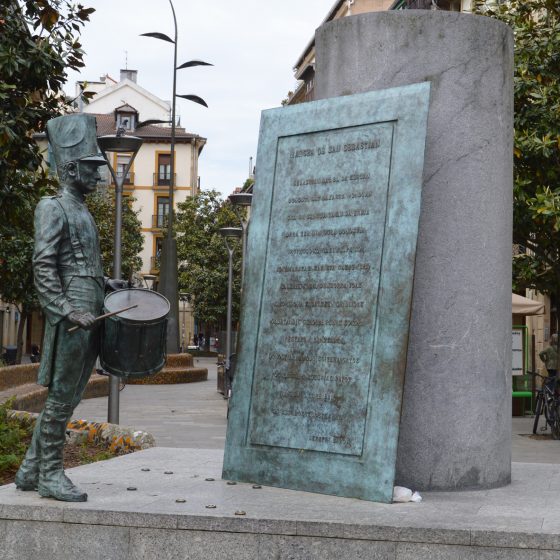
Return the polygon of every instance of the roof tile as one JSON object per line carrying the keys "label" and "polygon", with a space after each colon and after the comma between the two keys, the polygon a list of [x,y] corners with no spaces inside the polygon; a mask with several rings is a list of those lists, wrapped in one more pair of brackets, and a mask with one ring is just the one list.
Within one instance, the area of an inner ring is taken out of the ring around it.
{"label": "roof tile", "polygon": [[[171,127],[165,127],[153,125],[148,125],[132,131],[135,136],[146,139],[171,139]],[[116,134],[116,124],[113,112],[109,114],[95,114],[97,125],[97,136]],[[185,131],[183,127],[176,127],[176,139],[180,141],[180,139],[200,138],[199,135]]]}

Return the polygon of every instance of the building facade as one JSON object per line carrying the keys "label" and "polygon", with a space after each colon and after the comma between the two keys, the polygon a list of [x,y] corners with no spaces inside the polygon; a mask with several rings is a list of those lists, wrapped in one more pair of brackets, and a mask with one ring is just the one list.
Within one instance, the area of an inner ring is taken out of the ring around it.
{"label": "building facade", "polygon": [[[137,83],[137,70],[124,69],[118,81],[107,75],[101,77],[99,81],[76,84],[76,110],[96,115],[98,136],[114,135],[120,127],[127,134],[143,138],[143,143],[124,181],[123,195],[131,198],[133,208],[138,211],[144,243],[141,254],[142,264],[140,275],[145,278],[145,286],[157,288],[159,269],[159,258],[169,206],[169,187],[172,174],[170,157],[171,123],[171,107],[169,102],[159,99]],[[206,142],[205,138],[176,126],[174,174],[174,206],[199,192],[198,160]],[[9,347],[16,344],[19,313],[16,307],[0,302],[0,347]],[[180,343],[184,348],[193,340],[196,330],[191,305],[184,297],[179,304]],[[38,311],[25,327],[23,345],[24,353],[29,353],[33,344],[42,345],[42,317]],[[122,176],[131,154],[112,154],[112,165],[118,175]],[[35,138],[49,163],[53,165],[45,134],[36,134]],[[103,183],[109,188],[114,188],[114,183],[108,169],[104,169]],[[81,89],[94,95],[86,105],[80,98]],[[161,124],[150,124],[145,121],[167,121]]]}
{"label": "building facade", "polygon": [[[337,0],[322,21],[320,25],[340,18],[372,12],[403,9],[439,9],[448,11],[471,12],[472,0]],[[315,42],[313,37],[307,45],[293,67],[294,74],[297,84],[294,92],[289,94],[286,104],[290,105],[314,100],[315,58]]]}
{"label": "building facade", "polygon": [[[171,170],[170,152],[171,124],[150,124],[146,121],[158,120],[170,122],[171,108],[169,102],[160,99],[137,84],[137,71],[126,69],[121,71],[121,78],[118,82],[106,76],[101,83],[87,83],[85,91],[93,91],[94,95],[89,104],[78,106],[82,111],[96,115],[99,136],[115,134],[119,128],[125,128],[125,133],[143,138],[143,143],[125,179],[123,195],[133,197],[133,208],[139,212],[144,240],[141,273],[145,275],[157,275],[159,271],[158,259],[161,247],[166,217],[169,211],[169,188],[172,171],[174,175],[174,199],[175,205],[196,194],[199,188],[198,171],[198,160],[206,142],[204,138],[177,125],[174,170]],[[132,154],[113,154],[113,166],[118,175],[122,174]],[[107,172],[106,181],[111,184],[110,176]]]}
{"label": "building facade", "polygon": [[[163,231],[169,211],[169,186],[173,172],[174,186],[173,196],[174,206],[199,192],[198,160],[206,142],[205,138],[187,131],[180,126],[176,126],[174,169],[171,169],[171,107],[169,102],[158,98],[137,84],[137,71],[126,69],[121,71],[118,83],[106,75],[100,84],[87,84],[85,91],[93,91],[94,95],[89,104],[78,107],[82,111],[96,115],[99,136],[116,134],[119,128],[125,128],[125,133],[142,138],[143,143],[125,179],[123,196],[132,197],[134,209],[139,212],[144,243],[141,255],[142,261],[141,275],[151,280],[145,284],[157,286],[160,253],[163,241]],[[180,343],[183,348],[191,343],[195,334],[195,325],[190,303],[182,302],[179,307]],[[113,154],[112,166],[121,177],[132,154]],[[107,172],[106,180],[110,186],[113,181]],[[167,121],[159,124],[149,124],[152,120]]]}

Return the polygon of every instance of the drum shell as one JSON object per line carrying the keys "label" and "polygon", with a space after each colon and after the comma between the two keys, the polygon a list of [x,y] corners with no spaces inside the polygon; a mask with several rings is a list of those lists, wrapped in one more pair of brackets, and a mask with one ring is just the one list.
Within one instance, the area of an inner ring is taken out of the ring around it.
{"label": "drum shell", "polygon": [[166,318],[149,321],[128,320],[117,316],[105,318],[103,329],[100,358],[102,368],[113,375],[121,377],[136,378],[157,374],[166,364],[166,340],[167,322]]}

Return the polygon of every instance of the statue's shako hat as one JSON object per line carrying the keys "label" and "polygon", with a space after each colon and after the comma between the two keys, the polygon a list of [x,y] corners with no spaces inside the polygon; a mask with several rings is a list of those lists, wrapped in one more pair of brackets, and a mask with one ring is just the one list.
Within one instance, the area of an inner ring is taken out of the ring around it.
{"label": "statue's shako hat", "polygon": [[94,115],[81,113],[58,117],[47,121],[47,136],[58,168],[70,162],[89,161],[102,165],[107,163],[97,143],[96,130],[96,120]]}

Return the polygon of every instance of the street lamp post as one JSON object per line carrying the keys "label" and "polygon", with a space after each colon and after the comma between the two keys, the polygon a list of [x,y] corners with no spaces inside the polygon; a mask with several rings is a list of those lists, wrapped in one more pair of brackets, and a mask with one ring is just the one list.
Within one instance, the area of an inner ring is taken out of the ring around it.
{"label": "street lamp post", "polygon": [[154,288],[154,284],[157,278],[157,276],[152,274],[143,274],[142,277],[146,286],[147,290],[153,290]]}
{"label": "street lamp post", "polygon": [[183,313],[182,322],[182,333],[181,342],[182,352],[185,353],[187,344],[188,344],[188,340],[186,340],[186,318],[187,304],[190,298],[190,294],[182,292],[180,294],[180,299],[183,304],[182,315]]}
{"label": "street lamp post", "polygon": [[[240,238],[243,234],[243,229],[235,227],[224,227],[219,230],[220,234],[224,237],[225,242],[228,252],[228,283],[227,306],[226,342],[226,347],[225,370],[226,376],[228,375],[230,366],[231,342],[232,303],[233,266],[233,255],[234,247],[227,240],[231,238]],[[226,389],[226,395],[228,394],[229,386]]]}
{"label": "street lamp post", "polygon": [[[244,217],[241,213],[236,211],[237,216],[240,221],[242,229],[242,267],[241,284],[243,287],[245,265],[246,261],[246,248],[248,224],[249,223],[248,218]],[[229,199],[235,210],[239,207],[247,208],[251,206],[253,194],[243,192],[241,193],[236,193],[229,195]]]}
{"label": "street lamp post", "polygon": [[[143,139],[133,136],[124,136],[121,130],[115,135],[111,135],[103,136],[98,138],[98,144],[107,162],[108,167],[115,184],[115,204],[116,208],[115,219],[114,247],[113,264],[113,278],[122,279],[122,198],[124,181],[137,154],[142,144]],[[108,409],[108,423],[119,424],[119,378],[111,374],[110,379]],[[117,173],[111,164],[106,152],[125,153],[131,153],[132,155],[121,175]]]}
{"label": "street lamp post", "polygon": [[[178,32],[177,21],[173,2],[169,0],[174,22],[174,39],[160,32],[153,32],[141,34],[143,36],[154,38],[174,44],[173,67],[173,80],[171,130],[170,165],[171,169],[168,194],[169,204],[169,210],[167,230],[162,247],[159,286],[158,291],[168,299],[171,305],[167,328],[167,353],[178,353],[179,342],[178,321],[178,265],[176,241],[173,230],[174,216],[175,159],[176,119],[176,98],[180,97],[208,107],[205,101],[198,96],[191,94],[176,94],[176,87],[177,70],[197,66],[211,66],[213,65],[199,60],[192,60],[177,66],[177,54]],[[149,124],[168,122],[168,121],[150,120]],[[195,188],[193,184],[192,188],[194,197]]]}

